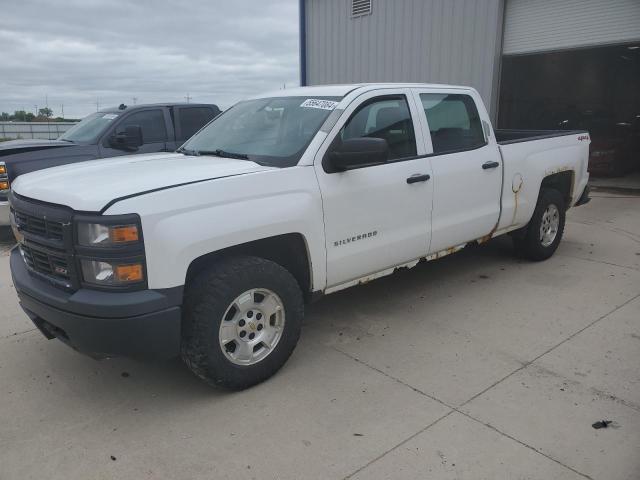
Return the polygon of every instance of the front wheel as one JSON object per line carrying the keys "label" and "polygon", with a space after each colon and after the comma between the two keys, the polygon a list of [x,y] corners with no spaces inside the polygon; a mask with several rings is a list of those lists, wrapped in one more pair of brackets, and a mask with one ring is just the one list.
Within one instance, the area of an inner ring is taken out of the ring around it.
{"label": "front wheel", "polygon": [[255,257],[243,256],[223,259],[197,277],[187,289],[184,302],[182,356],[188,367],[198,376],[208,383],[232,389],[243,389],[263,381],[273,375],[289,358],[299,338],[304,308],[302,293],[295,279],[286,269],[271,261]]}
{"label": "front wheel", "polygon": [[558,247],[563,235],[566,211],[565,202],[561,193],[554,189],[542,189],[537,204],[530,222],[521,234],[513,236],[514,244],[517,253],[526,258],[536,261],[546,260],[553,255]]}

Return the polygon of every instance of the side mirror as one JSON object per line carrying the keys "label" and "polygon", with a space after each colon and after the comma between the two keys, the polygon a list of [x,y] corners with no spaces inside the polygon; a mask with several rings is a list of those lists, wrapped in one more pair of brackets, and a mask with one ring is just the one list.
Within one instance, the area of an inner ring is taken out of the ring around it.
{"label": "side mirror", "polygon": [[345,140],[339,143],[336,148],[329,152],[329,160],[334,171],[342,171],[367,166],[385,163],[388,158],[389,149],[387,141],[384,139],[372,137],[360,137]]}
{"label": "side mirror", "polygon": [[127,150],[135,150],[143,144],[143,137],[141,127],[138,125],[129,125],[125,127],[125,131],[117,133],[111,136],[109,140],[110,145],[115,148]]}

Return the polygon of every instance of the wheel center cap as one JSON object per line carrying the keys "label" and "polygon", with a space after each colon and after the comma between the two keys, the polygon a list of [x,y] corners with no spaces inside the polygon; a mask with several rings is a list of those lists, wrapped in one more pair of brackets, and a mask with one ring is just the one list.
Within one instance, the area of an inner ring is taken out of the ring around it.
{"label": "wheel center cap", "polygon": [[257,327],[256,328],[256,324],[252,321],[249,321],[247,325],[248,327],[251,331],[255,331]]}

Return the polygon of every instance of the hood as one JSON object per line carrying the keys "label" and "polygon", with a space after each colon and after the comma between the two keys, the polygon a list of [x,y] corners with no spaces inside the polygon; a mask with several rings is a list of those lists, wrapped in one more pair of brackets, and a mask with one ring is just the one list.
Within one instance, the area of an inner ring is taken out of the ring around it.
{"label": "hood", "polygon": [[12,140],[4,142],[0,142],[0,157],[17,153],[47,149],[59,147],[67,147],[75,145],[69,142],[57,140],[27,139],[29,140],[20,139],[18,140]]}
{"label": "hood", "polygon": [[79,211],[100,211],[110,202],[116,199],[189,183],[273,169],[275,167],[265,167],[250,161],[207,156],[187,156],[177,153],[133,155],[61,166],[22,175],[12,185],[13,191],[18,195],[50,203],[64,205]]}

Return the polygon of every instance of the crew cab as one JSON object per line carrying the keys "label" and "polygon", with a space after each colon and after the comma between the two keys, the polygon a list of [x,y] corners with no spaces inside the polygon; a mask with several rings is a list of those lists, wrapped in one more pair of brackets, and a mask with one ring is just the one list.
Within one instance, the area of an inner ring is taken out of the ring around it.
{"label": "crew cab", "polygon": [[123,104],[116,108],[105,109],[88,116],[56,140],[13,140],[0,143],[0,227],[9,225],[8,195],[11,183],[21,174],[65,164],[136,153],[168,152],[176,150],[179,146],[213,118],[221,112],[215,104],[154,104],[127,106]]}
{"label": "crew cab", "polygon": [[517,253],[537,262],[551,257],[562,238],[567,208],[587,203],[589,133],[582,131],[494,131],[479,94],[470,87],[418,84],[364,84],[297,88],[256,97],[236,104],[195,135],[176,153],[140,155],[63,166],[18,177],[10,197],[12,222],[19,243],[10,256],[11,272],[23,309],[47,338],[57,338],[91,356],[181,356],[194,373],[211,384],[240,390],[267,379],[285,363],[298,341],[305,304],[315,298],[456,252],[468,245],[482,243],[496,236],[511,233]]}

